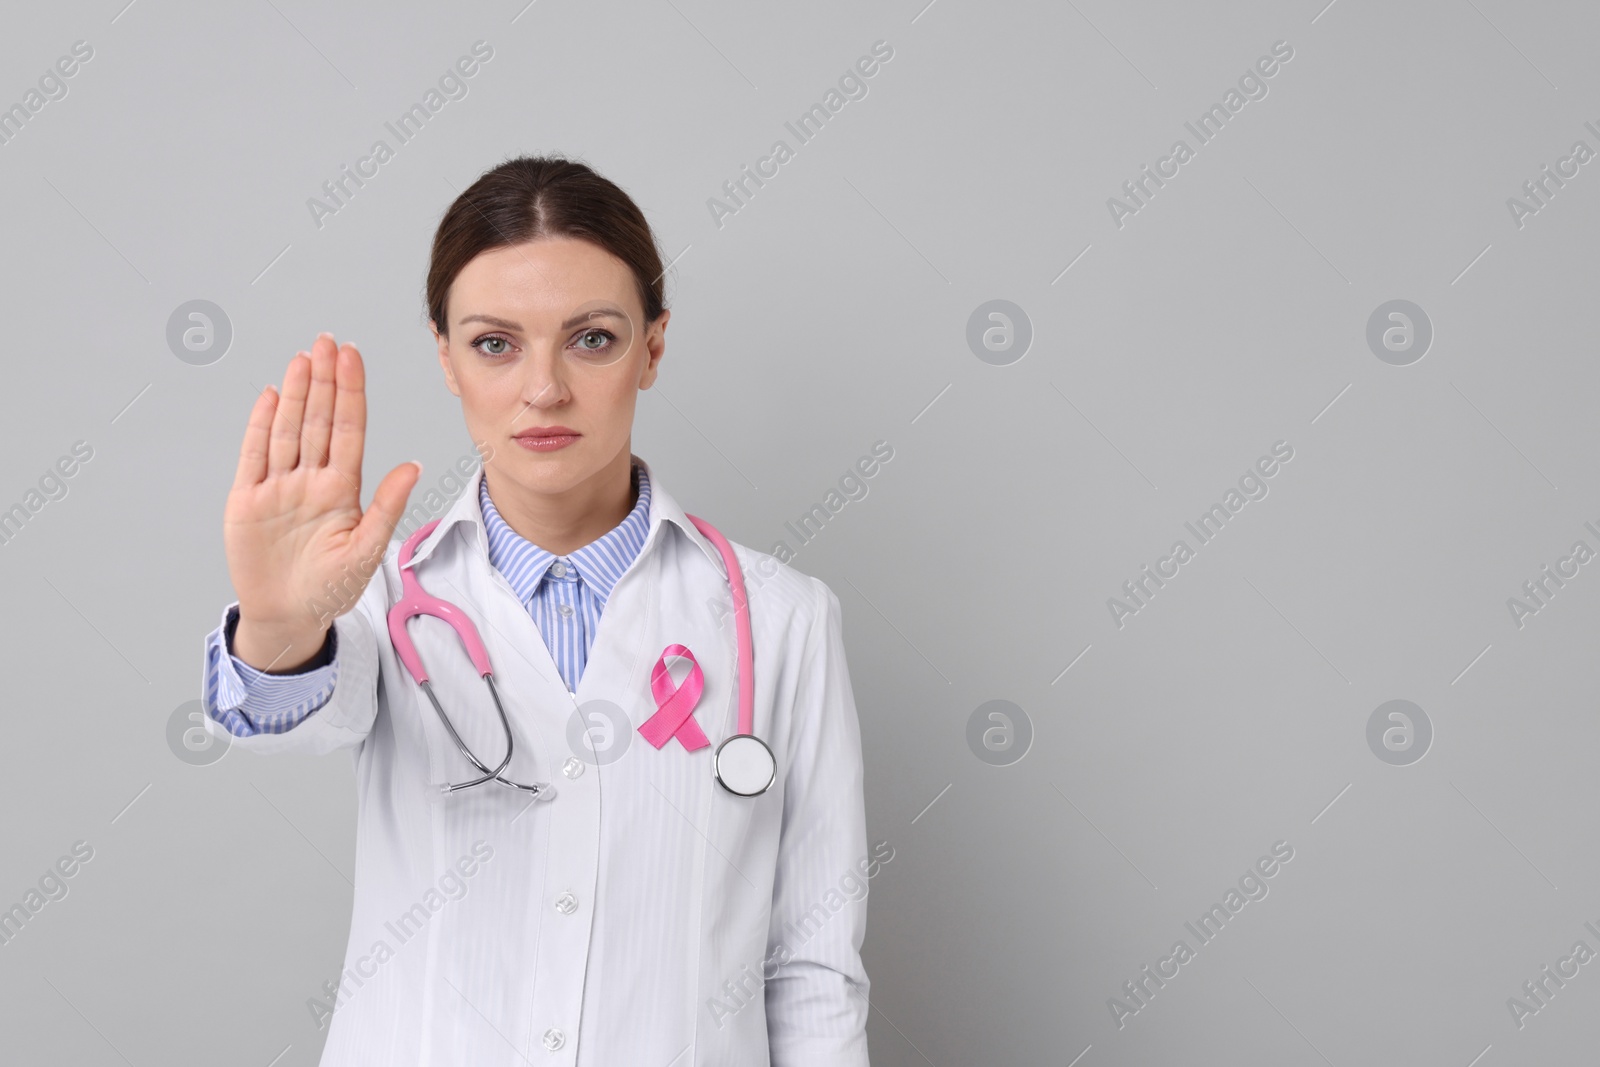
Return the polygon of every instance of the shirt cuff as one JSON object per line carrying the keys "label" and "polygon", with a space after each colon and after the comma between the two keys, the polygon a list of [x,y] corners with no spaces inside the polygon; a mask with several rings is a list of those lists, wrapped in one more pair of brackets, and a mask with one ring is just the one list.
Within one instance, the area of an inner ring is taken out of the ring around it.
{"label": "shirt cuff", "polygon": [[236,736],[288,731],[327,702],[338,678],[337,631],[331,626],[321,651],[297,673],[275,674],[253,668],[232,654],[232,642],[239,616],[237,601],[226,608],[220,626],[208,636],[206,653],[207,675],[204,688],[207,713]]}

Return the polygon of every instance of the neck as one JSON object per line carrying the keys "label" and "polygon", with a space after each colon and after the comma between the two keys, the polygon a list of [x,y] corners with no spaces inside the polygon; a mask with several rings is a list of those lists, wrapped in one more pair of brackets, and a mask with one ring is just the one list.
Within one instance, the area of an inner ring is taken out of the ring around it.
{"label": "neck", "polygon": [[555,555],[565,555],[593,542],[620,524],[638,501],[633,481],[630,448],[621,449],[616,459],[590,477],[562,492],[552,494],[531,491],[506,479],[492,463],[484,469],[489,495],[501,517],[519,536]]}

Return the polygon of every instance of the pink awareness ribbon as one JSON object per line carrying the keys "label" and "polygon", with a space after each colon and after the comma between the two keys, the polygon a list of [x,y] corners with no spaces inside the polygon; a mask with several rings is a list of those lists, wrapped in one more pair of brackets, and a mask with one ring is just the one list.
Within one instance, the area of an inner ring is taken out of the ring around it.
{"label": "pink awareness ribbon", "polygon": [[[680,644],[673,644],[666,647],[652,672],[651,687],[658,709],[638,730],[653,746],[660,749],[675,735],[686,750],[691,751],[708,746],[710,742],[691,715],[703,691],[703,673],[691,650]],[[667,656],[682,656],[690,661],[691,669],[681,686],[673,682],[666,664]]]}

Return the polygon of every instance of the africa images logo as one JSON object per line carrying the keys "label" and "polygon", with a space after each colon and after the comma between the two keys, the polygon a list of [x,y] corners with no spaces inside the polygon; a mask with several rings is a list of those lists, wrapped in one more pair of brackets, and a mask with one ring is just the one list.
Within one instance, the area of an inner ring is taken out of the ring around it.
{"label": "africa images logo", "polygon": [[1207,545],[1221,533],[1226,523],[1241,512],[1248,502],[1265,499],[1270,491],[1267,480],[1275,476],[1294,457],[1294,449],[1286,440],[1278,440],[1268,455],[1262,455],[1238,480],[1238,488],[1230,487],[1221,498],[1193,522],[1185,522],[1185,527],[1195,538],[1196,546],[1181,538],[1174,542],[1168,554],[1156,560],[1154,570],[1147,563],[1138,576],[1123,583],[1122,590],[1127,598],[1109,597],[1105,603],[1118,630],[1124,629],[1126,618],[1135,615],[1148,606],[1157,592],[1180,573],[1181,567],[1196,557],[1199,547]]}
{"label": "africa images logo", "polygon": [[1182,137],[1173,143],[1168,154],[1156,160],[1154,173],[1148,164],[1143,166],[1140,175],[1121,184],[1126,200],[1111,196],[1106,202],[1111,222],[1119,230],[1125,226],[1125,219],[1138,213],[1168,181],[1178,176],[1181,167],[1195,158],[1198,148],[1208,144],[1220,134],[1232,117],[1242,111],[1248,102],[1264,99],[1269,93],[1268,83],[1295,54],[1291,45],[1285,39],[1273,43],[1270,55],[1263,55],[1237,79],[1237,88],[1230,87],[1219,102],[1214,103],[1193,122],[1183,122],[1198,143],[1193,147]]}
{"label": "africa images logo", "polygon": [[1269,882],[1296,856],[1293,846],[1284,839],[1272,843],[1270,855],[1263,855],[1237,879],[1237,885],[1227,889],[1220,902],[1216,902],[1197,919],[1183,924],[1196,943],[1192,948],[1184,938],[1177,938],[1166,955],[1141,968],[1138,977],[1124,981],[1121,988],[1126,999],[1113,996],[1107,999],[1108,1010],[1119,1031],[1125,1027],[1127,1019],[1143,1010],[1161,989],[1180,974],[1183,967],[1198,957],[1198,949],[1216,939],[1231,920],[1244,910],[1248,903],[1265,900],[1270,891]]}

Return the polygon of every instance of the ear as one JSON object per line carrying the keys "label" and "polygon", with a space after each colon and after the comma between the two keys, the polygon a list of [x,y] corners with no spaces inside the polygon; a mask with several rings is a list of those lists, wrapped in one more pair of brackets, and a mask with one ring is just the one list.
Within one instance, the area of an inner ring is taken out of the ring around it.
{"label": "ear", "polygon": [[665,330],[671,315],[671,310],[664,310],[647,330],[646,341],[648,356],[646,365],[641,376],[640,385],[641,390],[650,388],[657,376],[659,363],[665,353]]}
{"label": "ear", "polygon": [[454,395],[459,398],[462,394],[455,376],[453,367],[449,354],[449,342],[447,337],[440,335],[435,323],[430,320],[429,326],[437,346],[440,364],[444,374],[447,386]]}

